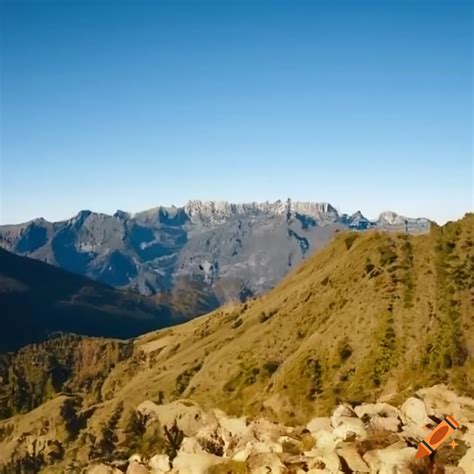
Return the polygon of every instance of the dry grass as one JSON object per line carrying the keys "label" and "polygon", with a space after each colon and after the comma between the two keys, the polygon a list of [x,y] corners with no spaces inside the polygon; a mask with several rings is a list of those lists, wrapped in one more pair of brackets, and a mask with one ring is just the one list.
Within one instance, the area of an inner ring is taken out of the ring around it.
{"label": "dry grass", "polygon": [[[100,344],[89,339],[88,358],[82,358],[69,383],[77,392],[88,390],[84,384],[91,375],[94,385],[93,395],[87,403],[96,403],[96,410],[87,427],[87,433],[98,434],[101,425],[110,418],[117,403],[122,401],[126,410],[160,394],[164,403],[178,396],[194,399],[205,407],[218,407],[230,414],[264,415],[291,425],[302,424],[313,416],[327,413],[340,401],[364,402],[397,390],[405,396],[420,386],[444,381],[466,391],[474,388],[474,363],[465,355],[474,351],[474,331],[472,317],[473,242],[474,214],[463,220],[443,228],[434,227],[430,235],[408,236],[367,232],[348,242],[346,233],[339,233],[332,243],[309,259],[268,294],[242,305],[229,305],[183,325],[149,334],[134,341],[134,354],[124,358],[117,357],[114,348],[106,358],[99,350]],[[375,436],[359,449],[366,450],[384,446],[385,438]],[[110,362],[101,373],[104,378],[92,377],[104,359]],[[66,344],[62,349],[64,356],[76,354]],[[78,440],[74,446],[79,457],[84,456]],[[14,422],[16,432],[24,416]]]}

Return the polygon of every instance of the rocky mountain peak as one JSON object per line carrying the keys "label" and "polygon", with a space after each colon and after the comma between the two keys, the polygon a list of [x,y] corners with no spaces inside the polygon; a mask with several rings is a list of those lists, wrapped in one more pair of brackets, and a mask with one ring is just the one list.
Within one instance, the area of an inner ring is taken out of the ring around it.
{"label": "rocky mountain peak", "polygon": [[201,201],[199,200],[189,201],[184,207],[186,213],[191,219],[195,219],[199,218],[204,219],[224,220],[230,217],[238,215],[251,216],[264,215],[283,215],[289,212],[295,212],[308,215],[323,220],[336,221],[339,217],[339,213],[332,205],[326,202],[319,203],[294,201],[289,199],[285,202],[279,200],[271,202],[230,203],[227,201]]}
{"label": "rocky mountain peak", "polygon": [[392,211],[386,211],[381,213],[378,219],[379,222],[382,222],[390,225],[403,224],[406,219],[406,218]]}
{"label": "rocky mountain peak", "polygon": [[113,217],[119,220],[124,221],[125,221],[131,218],[132,216],[132,214],[128,212],[120,210],[118,210],[114,213]]}

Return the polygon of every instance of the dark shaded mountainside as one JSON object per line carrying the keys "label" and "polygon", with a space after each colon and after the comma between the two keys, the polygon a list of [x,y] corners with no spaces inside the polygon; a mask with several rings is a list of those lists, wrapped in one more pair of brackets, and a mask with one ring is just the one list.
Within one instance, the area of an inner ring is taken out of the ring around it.
{"label": "dark shaded mountainside", "polygon": [[[73,459],[78,463],[106,455],[93,453],[90,447],[112,439],[112,455],[126,450],[128,439],[123,437],[131,413],[146,399],[161,404],[184,398],[194,400],[205,408],[221,408],[231,415],[261,416],[291,425],[303,424],[313,417],[327,414],[340,402],[358,404],[382,399],[396,405],[422,387],[443,383],[465,395],[474,395],[474,214],[468,214],[463,219],[440,227],[433,225],[429,234],[416,236],[374,231],[363,233],[338,233],[331,243],[306,261],[271,291],[242,305],[228,305],[208,315],[175,327],[157,331],[127,342],[70,336],[65,336],[3,356],[0,360],[0,397],[4,420],[0,426],[8,435],[0,445],[5,461],[24,450],[28,439],[40,433],[46,439],[59,441],[64,448],[61,460],[50,472],[58,472]],[[133,437],[139,441],[145,432],[140,432]],[[71,419],[75,428],[67,432]]]}
{"label": "dark shaded mountainside", "polygon": [[67,332],[93,336],[128,338],[156,329],[168,326],[179,321],[178,316],[167,306],[158,304],[152,299],[135,293],[117,290],[83,277],[33,259],[17,256],[0,248],[0,352],[15,350],[24,345],[44,340],[53,332]]}
{"label": "dark shaded mountainside", "polygon": [[430,224],[427,219],[410,219],[390,212],[384,213],[375,221],[370,221],[359,212],[351,216],[341,214],[328,203],[288,202],[236,204],[217,202],[190,201],[184,207],[160,207],[135,214],[118,211],[112,216],[83,210],[72,218],[62,222],[49,222],[41,218],[19,225],[0,226],[0,246],[14,253],[40,260],[118,288],[128,288],[147,295],[156,294],[190,317],[206,313],[229,301],[242,301],[271,289],[291,270],[316,250],[327,244],[337,230],[349,229],[366,230],[371,228],[418,233],[428,232]]}

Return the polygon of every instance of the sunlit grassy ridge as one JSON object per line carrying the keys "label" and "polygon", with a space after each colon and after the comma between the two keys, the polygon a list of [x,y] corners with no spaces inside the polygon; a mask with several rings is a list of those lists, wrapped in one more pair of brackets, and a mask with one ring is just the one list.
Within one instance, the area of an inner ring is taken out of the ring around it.
{"label": "sunlit grassy ridge", "polygon": [[[474,314],[473,310],[474,292],[474,215],[470,214],[463,219],[441,227],[433,226],[431,234],[418,236],[377,232],[359,233],[339,233],[330,245],[310,258],[269,293],[242,305],[230,305],[183,325],[148,334],[129,343],[89,339],[79,342],[74,338],[56,340],[22,350],[19,354],[3,361],[4,369],[12,375],[0,390],[12,412],[30,409],[60,392],[78,399],[78,411],[90,416],[87,426],[78,437],[78,457],[89,438],[107,424],[120,405],[124,408],[118,426],[126,423],[126,413],[144,400],[166,402],[179,398],[193,398],[205,407],[220,407],[230,414],[263,415],[290,424],[299,424],[318,414],[325,414],[340,401],[361,402],[383,397],[397,402],[420,387],[442,382],[470,395],[474,394]],[[60,361],[64,369],[62,385],[52,379],[51,360]],[[91,357],[83,359],[77,355],[83,350]],[[34,370],[31,365],[33,358],[40,365]],[[23,392],[20,398],[16,391],[21,384]],[[89,383],[92,365],[94,384]]]}

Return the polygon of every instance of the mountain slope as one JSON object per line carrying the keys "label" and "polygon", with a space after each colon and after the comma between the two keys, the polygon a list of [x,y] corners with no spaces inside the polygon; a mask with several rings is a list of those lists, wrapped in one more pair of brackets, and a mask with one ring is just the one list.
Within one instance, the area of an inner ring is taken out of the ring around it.
{"label": "mountain slope", "polygon": [[151,396],[158,386],[169,400],[178,394],[194,398],[207,406],[219,406],[236,413],[265,413],[271,417],[288,421],[301,421],[316,412],[327,410],[339,400],[368,401],[379,395],[392,396],[435,382],[449,382],[459,390],[472,393],[474,341],[473,302],[474,255],[473,251],[474,215],[468,215],[462,221],[432,228],[430,235],[416,236],[382,233],[350,234],[342,233],[328,246],[315,255],[268,294],[243,306],[229,307],[180,327],[143,337],[135,343],[153,362],[117,394],[125,399],[132,398],[133,387],[139,386]]}
{"label": "mountain slope", "polygon": [[[103,404],[97,406],[97,420],[108,416],[110,407],[121,400],[126,406],[134,406],[146,399],[171,400],[185,396],[194,399],[208,407],[222,407],[229,413],[265,414],[269,417],[292,423],[305,421],[314,414],[325,412],[341,400],[369,401],[380,395],[390,399],[412,392],[419,387],[444,381],[464,393],[474,392],[473,268],[474,215],[470,214],[460,221],[440,227],[434,226],[428,235],[415,236],[374,232],[364,233],[339,233],[331,244],[312,257],[266,295],[241,305],[231,305],[182,325],[139,337],[127,349],[126,356],[103,369],[95,400]],[[6,366],[18,363],[18,357],[34,360],[53,351],[55,341],[24,349],[6,362]],[[46,386],[50,371],[39,368],[40,375],[27,373],[28,385]],[[76,383],[77,374],[72,369],[60,388]],[[46,391],[36,397],[37,403],[54,396],[55,391]],[[76,346],[59,341],[63,353]],[[86,343],[94,347],[94,339]]]}
{"label": "mountain slope", "polygon": [[[444,383],[467,395],[474,394],[474,215],[470,214],[461,220],[441,227],[433,226],[429,235],[416,236],[379,232],[357,233],[340,232],[329,245],[309,259],[266,295],[239,305],[231,305],[179,326],[154,332],[127,342],[72,336],[63,336],[0,357],[0,418],[0,433],[8,433],[0,447],[7,461],[11,453],[24,451],[30,439],[61,439],[65,466],[73,460],[77,466],[90,460],[97,440],[110,441],[126,459],[129,440],[124,434],[130,427],[130,412],[147,399],[160,404],[183,398],[194,400],[205,408],[220,408],[230,415],[259,415],[291,425],[302,425],[313,417],[328,414],[336,404],[346,401],[355,404],[383,399],[396,405],[420,388]],[[35,428],[31,431],[29,420],[34,420]]]}
{"label": "mountain slope", "polygon": [[[340,214],[331,204],[291,202],[238,204],[192,201],[181,207],[160,207],[132,215],[120,210],[113,216],[85,211],[66,221],[53,223],[40,219],[14,226],[0,226],[0,246],[15,253],[38,259],[118,288],[132,288],[143,294],[159,294],[169,301],[179,302],[190,317],[208,312],[229,301],[241,301],[269,290],[297,265],[327,243],[338,229],[353,228],[359,230],[373,228],[414,232],[426,232],[431,224],[425,219],[410,219],[391,213],[383,213],[378,220],[371,222],[359,212],[351,216]],[[183,289],[191,286],[200,298],[183,298]]]}
{"label": "mountain slope", "polygon": [[133,293],[120,291],[36,260],[18,256],[0,248],[0,322],[1,326],[0,339],[0,352],[14,350],[24,345],[43,340],[50,334],[57,331],[71,332],[88,335],[127,338],[169,325],[176,321],[171,310],[167,306],[157,304],[149,298]]}

